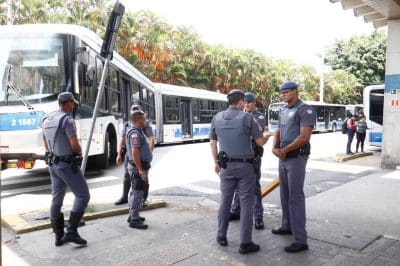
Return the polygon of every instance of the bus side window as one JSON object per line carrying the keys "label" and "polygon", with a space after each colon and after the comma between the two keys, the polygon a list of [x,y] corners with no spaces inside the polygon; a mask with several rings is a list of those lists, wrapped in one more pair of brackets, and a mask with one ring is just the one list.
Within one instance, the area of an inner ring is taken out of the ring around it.
{"label": "bus side window", "polygon": [[112,66],[110,66],[109,71],[109,79],[107,91],[107,97],[109,109],[112,112],[116,113],[120,113],[121,108],[120,97],[120,93],[118,79],[118,74],[119,74],[116,69]]}
{"label": "bus side window", "polygon": [[167,124],[175,124],[180,122],[180,113],[179,108],[180,98],[175,96],[171,96],[165,95],[164,98],[165,105],[164,110],[164,122]]}
{"label": "bus side window", "polygon": [[[101,77],[103,70],[103,62],[101,58],[97,56],[96,57],[96,84],[100,84]],[[105,97],[106,93],[104,92],[99,108],[99,111],[105,112],[106,110]],[[94,90],[96,97],[97,97],[98,90],[98,86],[96,86],[96,90]]]}
{"label": "bus side window", "polygon": [[131,85],[130,100],[130,105],[136,104],[140,104],[140,86],[135,80],[131,81]]}

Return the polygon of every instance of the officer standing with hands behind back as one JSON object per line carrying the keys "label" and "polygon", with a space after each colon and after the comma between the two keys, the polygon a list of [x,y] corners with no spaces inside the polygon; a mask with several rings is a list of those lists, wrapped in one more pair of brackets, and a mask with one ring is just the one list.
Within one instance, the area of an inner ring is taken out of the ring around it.
{"label": "officer standing with hands behind back", "polygon": [[293,82],[285,82],[280,86],[280,90],[283,101],[287,103],[280,111],[279,118],[279,125],[276,131],[272,151],[279,159],[280,194],[282,209],[282,225],[277,229],[272,230],[273,234],[283,235],[294,234],[294,242],[289,246],[285,247],[285,251],[293,253],[302,251],[308,249],[307,241],[306,222],[305,198],[303,189],[305,177],[305,170],[310,151],[310,139],[316,118],[314,110],[298,98],[298,85]]}
{"label": "officer standing with hands behind back", "polygon": [[[256,230],[264,229],[263,214],[263,209],[261,193],[261,186],[260,182],[261,174],[261,159],[263,155],[264,151],[263,147],[256,144],[254,140],[252,140],[252,146],[254,153],[256,175],[257,177],[255,196],[255,200],[253,208],[253,212],[255,221],[254,224]],[[252,114],[258,125],[259,130],[263,133],[266,125],[266,120],[264,114],[258,111],[256,107],[256,99],[253,93],[249,92],[245,92],[245,111]],[[238,193],[235,192],[230,215],[230,220],[235,220],[240,219],[240,202]]]}
{"label": "officer standing with hands behind back", "polygon": [[268,138],[263,136],[262,132],[258,128],[257,124],[253,116],[249,113],[243,112],[245,95],[240,89],[234,89],[227,95],[229,107],[228,109],[217,114],[213,119],[211,124],[210,139],[211,150],[215,165],[215,171],[220,177],[221,201],[218,216],[218,225],[217,242],[222,246],[228,246],[227,233],[229,222],[230,209],[234,193],[237,188],[239,194],[242,216],[240,223],[240,243],[239,253],[244,254],[259,251],[260,246],[252,242],[252,234],[253,220],[252,211],[255,197],[256,177],[254,162],[254,152],[252,148],[251,139],[253,139],[257,145],[262,146],[267,142]]}
{"label": "officer standing with hands behind back", "polygon": [[[73,94],[69,92],[63,92],[58,95],[58,99],[60,110],[52,113],[43,119],[42,126],[44,137],[44,144],[47,151],[46,162],[48,164],[51,180],[52,201],[50,212],[51,224],[56,237],[55,245],[60,246],[66,242],[72,242],[81,245],[86,245],[87,241],[79,236],[77,229],[78,225],[90,198],[88,186],[79,166],[81,161],[82,151],[76,133],[76,129],[75,122],[71,115],[77,102],[74,98]],[[68,229],[64,236],[64,217],[61,211],[67,186],[70,188],[75,197],[74,203],[70,213]]]}

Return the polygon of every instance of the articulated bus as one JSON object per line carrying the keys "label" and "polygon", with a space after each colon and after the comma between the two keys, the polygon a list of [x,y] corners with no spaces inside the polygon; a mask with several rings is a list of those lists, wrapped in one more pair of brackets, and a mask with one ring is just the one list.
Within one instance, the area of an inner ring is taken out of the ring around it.
{"label": "articulated bus", "polygon": [[[82,147],[86,145],[104,62],[100,54],[102,40],[93,32],[83,27],[72,25],[37,25],[0,26],[0,72],[2,76],[2,82],[0,86],[0,152],[2,169],[9,167],[32,168],[36,159],[43,159],[45,153],[41,128],[41,120],[43,116],[58,109],[57,97],[59,93],[66,91],[72,92],[79,103],[74,114],[79,139]],[[114,55],[109,67],[105,85],[105,90],[99,110],[89,152],[90,159],[100,168],[107,168],[115,159],[121,129],[125,121],[129,119],[129,111],[131,104],[139,104],[152,124],[156,144],[172,143],[208,139],[211,119],[219,111],[224,110],[227,106],[226,95],[205,90],[153,83],[114,51]]]}
{"label": "articulated bus", "polygon": [[382,130],[383,120],[384,98],[384,85],[382,84],[380,85],[374,85],[368,86],[364,89],[363,93],[363,97],[364,113],[366,117],[367,126],[371,130],[368,130],[367,138],[369,143],[368,145],[382,147]]}
{"label": "articulated bus", "polygon": [[155,133],[158,143],[164,143],[162,144],[208,139],[212,119],[215,114],[227,108],[227,97],[223,94],[206,90],[178,86],[165,84],[155,83],[156,117],[157,115]]}
{"label": "articulated bus", "polygon": [[[32,168],[36,159],[43,159],[45,153],[41,128],[41,120],[43,116],[58,109],[57,96],[60,92],[68,91],[73,93],[78,100],[79,104],[74,115],[76,120],[77,131],[82,147],[86,147],[87,138],[97,94],[97,89],[103,69],[104,60],[100,55],[102,40],[93,32],[83,27],[72,25],[37,25],[0,26],[0,72],[2,76],[2,81],[0,87],[0,152],[2,168],[13,167]],[[124,120],[128,119],[128,111],[132,99],[140,103],[147,113],[150,119],[154,119],[154,95],[153,83],[115,52],[109,68],[105,86],[105,92],[100,107],[90,148],[89,155],[99,167],[106,168],[115,158],[119,136],[118,132]],[[132,91],[140,92],[131,96]]]}
{"label": "articulated bus", "polygon": [[[346,109],[346,105],[324,103],[313,101],[303,101],[307,104],[313,107],[316,113],[316,125],[313,130],[319,132],[327,131],[331,131],[335,132],[339,127],[340,129],[345,119]],[[273,132],[277,129],[278,125],[278,121],[280,109],[287,103],[282,102],[270,104],[268,110],[268,125],[269,131]]]}

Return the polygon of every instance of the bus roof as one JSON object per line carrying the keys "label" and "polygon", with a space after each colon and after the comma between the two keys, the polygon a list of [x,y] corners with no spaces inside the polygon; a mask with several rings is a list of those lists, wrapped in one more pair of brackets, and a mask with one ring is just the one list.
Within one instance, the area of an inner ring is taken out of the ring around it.
{"label": "bus roof", "polygon": [[205,99],[209,99],[227,102],[227,96],[224,94],[203,89],[199,89],[174,85],[159,83],[155,83],[155,85],[156,91],[162,93],[160,94],[168,95],[172,95],[185,97],[189,97]]}
{"label": "bus roof", "polygon": [[365,87],[363,93],[365,94],[367,93],[368,95],[371,91],[376,90],[383,90],[384,88],[384,84],[379,84],[375,85],[372,85]]}
{"label": "bus roof", "polygon": [[[22,25],[10,25],[0,26],[0,35],[4,35],[11,34],[20,36],[25,33],[28,34],[59,34],[72,35],[77,37],[83,41],[98,53],[100,54],[102,42],[102,40],[97,34],[90,30],[84,27],[76,25],[68,24],[26,24]],[[130,76],[137,80],[150,89],[153,89],[153,84],[151,80],[150,80],[116,52],[114,51],[112,63]]]}

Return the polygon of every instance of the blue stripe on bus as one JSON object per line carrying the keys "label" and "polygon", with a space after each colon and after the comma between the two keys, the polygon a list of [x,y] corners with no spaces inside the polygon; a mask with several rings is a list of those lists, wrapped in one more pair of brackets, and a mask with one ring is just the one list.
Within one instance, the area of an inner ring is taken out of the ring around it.
{"label": "blue stripe on bus", "polygon": [[382,132],[369,132],[369,141],[372,142],[377,143],[381,143],[382,141]]}
{"label": "blue stripe on bus", "polygon": [[203,128],[194,128],[193,132],[193,136],[208,136],[210,131],[210,128],[205,128],[201,127]]}
{"label": "blue stripe on bus", "polygon": [[0,131],[10,131],[31,130],[40,128],[41,118],[43,117],[44,113],[45,112],[27,112],[23,113],[3,114],[0,114]]}
{"label": "blue stripe on bus", "polygon": [[400,74],[395,74],[391,75],[386,75],[385,78],[385,90],[384,88],[385,93],[391,93],[392,90],[400,90]]}

